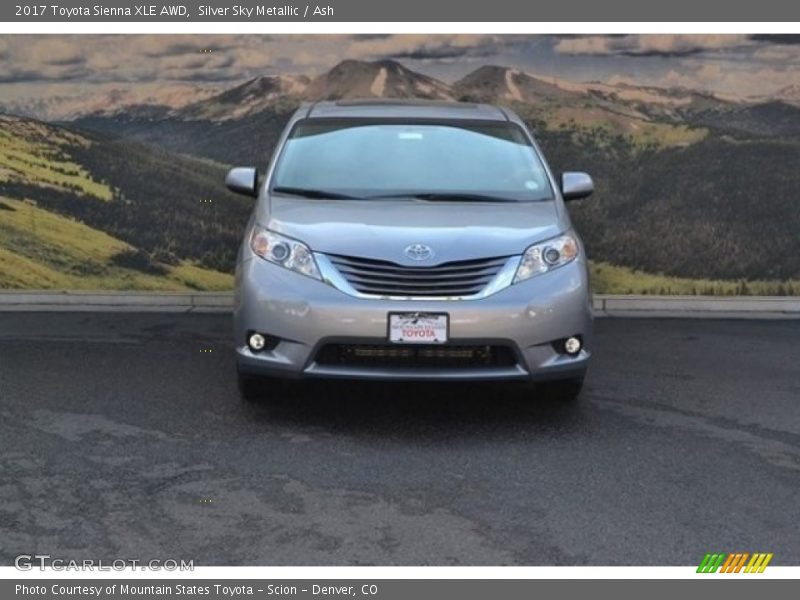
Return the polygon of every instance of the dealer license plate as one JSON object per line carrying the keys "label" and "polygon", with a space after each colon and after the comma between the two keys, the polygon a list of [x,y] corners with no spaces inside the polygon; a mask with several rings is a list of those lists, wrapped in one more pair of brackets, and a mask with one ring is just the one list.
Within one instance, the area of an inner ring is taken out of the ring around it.
{"label": "dealer license plate", "polygon": [[448,315],[444,313],[389,313],[389,341],[393,343],[416,344],[446,343],[448,338]]}

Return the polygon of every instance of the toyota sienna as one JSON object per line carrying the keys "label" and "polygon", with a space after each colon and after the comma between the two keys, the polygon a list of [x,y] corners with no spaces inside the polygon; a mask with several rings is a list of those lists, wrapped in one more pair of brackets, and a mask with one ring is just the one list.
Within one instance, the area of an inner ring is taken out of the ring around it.
{"label": "toyota sienna", "polygon": [[364,100],[305,104],[290,118],[263,179],[254,167],[234,167],[225,181],[231,190],[258,197],[238,256],[234,313],[236,354],[240,391],[246,400],[257,396],[264,378],[345,378],[395,380],[479,380],[543,382],[561,398],[575,398],[580,391],[591,350],[592,319],[586,255],[563,203],[592,194],[593,182],[585,173],[569,172],[554,176],[524,122],[508,109],[483,104]]}

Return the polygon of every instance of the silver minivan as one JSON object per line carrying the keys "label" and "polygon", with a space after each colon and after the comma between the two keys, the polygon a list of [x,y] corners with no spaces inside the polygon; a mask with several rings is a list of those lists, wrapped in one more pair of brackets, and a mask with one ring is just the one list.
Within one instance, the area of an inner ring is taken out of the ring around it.
{"label": "silver minivan", "polygon": [[225,180],[230,190],[258,197],[238,256],[234,313],[236,354],[240,390],[244,399],[258,398],[265,378],[342,378],[396,380],[480,380],[544,382],[550,394],[570,400],[579,394],[591,351],[592,318],[586,256],[582,242],[572,226],[564,202],[590,195],[594,187],[589,175],[572,171],[554,177],[524,122],[508,109],[482,104],[399,101],[354,100],[305,104],[290,118],[263,179],[253,167],[234,167]]}

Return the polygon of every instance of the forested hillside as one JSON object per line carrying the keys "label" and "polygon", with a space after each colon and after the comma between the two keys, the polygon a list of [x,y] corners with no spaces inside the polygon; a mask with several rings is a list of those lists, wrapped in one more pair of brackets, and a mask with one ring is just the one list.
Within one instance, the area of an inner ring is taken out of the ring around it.
{"label": "forested hillside", "polygon": [[226,169],[210,161],[176,155],[160,149],[70,130],[22,118],[3,116],[0,123],[0,287],[35,287],[198,289],[229,289],[236,249],[251,206],[247,200],[229,193],[220,185]]}
{"label": "forested hillside", "polygon": [[800,277],[800,170],[791,166],[800,164],[800,142],[780,139],[741,140],[715,135],[689,146],[641,151],[625,139],[585,138],[576,143],[571,133],[540,130],[539,139],[555,171],[583,169],[593,174],[597,184],[597,194],[588,200],[571,204],[570,211],[595,260],[647,271],[692,278],[753,279],[796,279]]}
{"label": "forested hillside", "polygon": [[[799,243],[800,219],[800,139],[763,135],[730,135],[717,129],[707,129],[690,143],[664,144],[665,135],[692,137],[692,128],[682,133],[671,124],[649,137],[616,132],[606,127],[577,124],[556,126],[540,119],[528,119],[554,171],[585,170],[593,175],[598,189],[593,198],[569,206],[594,260],[650,272],[701,279],[800,279]],[[242,120],[208,124],[202,136],[171,136],[162,128],[150,128],[144,138],[155,144],[190,148],[195,152],[232,164],[255,164],[263,168],[288,115],[265,111]],[[185,133],[201,126],[196,122],[171,125]],[[243,135],[243,131],[258,131],[259,135]],[[212,143],[209,132],[213,132],[218,143]]]}
{"label": "forested hillside", "polygon": [[392,61],[347,61],[316,77],[273,76],[254,79],[178,109],[147,105],[85,115],[58,126],[10,117],[0,121],[0,141],[12,151],[0,151],[0,194],[12,199],[33,201],[38,208],[79,222],[132,246],[109,260],[112,265],[154,275],[183,264],[215,273],[230,273],[252,201],[225,191],[222,181],[228,165],[254,165],[264,170],[286,121],[301,102],[362,96],[488,101],[513,107],[530,125],[555,171],[586,170],[596,179],[596,195],[568,207],[595,263],[595,286],[606,292],[800,294],[800,108],[789,102],[767,99],[758,103],[738,103],[691,90],[547,81],[514,69],[485,65],[451,86],[412,71]]}

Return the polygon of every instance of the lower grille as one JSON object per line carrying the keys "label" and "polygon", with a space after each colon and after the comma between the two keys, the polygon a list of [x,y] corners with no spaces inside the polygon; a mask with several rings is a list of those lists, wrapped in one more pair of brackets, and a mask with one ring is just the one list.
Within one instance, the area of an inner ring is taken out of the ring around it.
{"label": "lower grille", "polygon": [[316,362],[321,365],[401,368],[406,367],[457,368],[504,367],[517,365],[517,361],[510,347],[498,345],[420,345],[340,344],[324,345],[317,353]]}
{"label": "lower grille", "polygon": [[329,255],[330,262],[359,293],[377,296],[410,297],[463,297],[479,294],[495,277],[507,261],[509,257],[497,257],[450,262],[430,267],[407,267],[388,261],[336,255]]}

